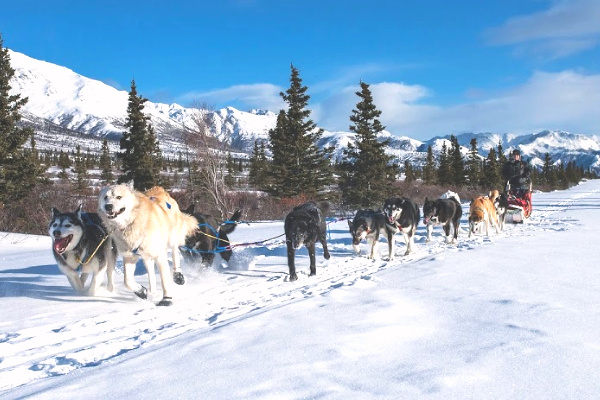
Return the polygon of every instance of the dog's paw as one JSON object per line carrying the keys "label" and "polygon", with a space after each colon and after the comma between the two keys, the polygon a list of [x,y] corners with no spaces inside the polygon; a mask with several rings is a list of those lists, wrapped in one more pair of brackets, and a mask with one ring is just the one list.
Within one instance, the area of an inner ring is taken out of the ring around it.
{"label": "dog's paw", "polygon": [[183,274],[182,273],[182,272],[177,271],[173,273],[173,279],[174,283],[178,285],[182,285],[185,283],[185,279]]}
{"label": "dog's paw", "polygon": [[172,298],[170,297],[163,297],[163,298],[158,304],[157,302],[157,306],[172,306],[173,304]]}
{"label": "dog's paw", "polygon": [[134,291],[134,294],[140,298],[146,300],[148,297],[148,291],[146,287],[142,286],[139,287],[141,288],[136,291]]}

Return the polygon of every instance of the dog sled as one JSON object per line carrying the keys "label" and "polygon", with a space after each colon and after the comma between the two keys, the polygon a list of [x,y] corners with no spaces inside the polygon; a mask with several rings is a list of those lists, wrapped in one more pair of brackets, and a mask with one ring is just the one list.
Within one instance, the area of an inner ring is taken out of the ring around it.
{"label": "dog sled", "polygon": [[531,216],[532,208],[532,183],[530,179],[528,179],[528,187],[524,188],[521,186],[515,187],[508,181],[505,188],[505,194],[507,198],[508,204],[506,213],[505,222],[514,223],[522,223]]}

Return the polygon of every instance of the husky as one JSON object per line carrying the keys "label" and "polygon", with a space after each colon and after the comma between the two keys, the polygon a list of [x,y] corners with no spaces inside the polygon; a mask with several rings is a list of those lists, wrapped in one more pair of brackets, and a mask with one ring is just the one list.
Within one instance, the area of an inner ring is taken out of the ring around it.
{"label": "husky", "polygon": [[489,193],[489,197],[492,201],[495,207],[498,221],[498,225],[501,231],[503,231],[504,225],[509,204],[508,199],[505,193],[501,193],[497,190],[493,190]]}
{"label": "husky", "polygon": [[182,253],[185,261],[191,264],[200,260],[203,266],[208,267],[212,265],[216,253],[220,254],[222,259],[227,263],[231,259],[232,253],[229,240],[228,235],[233,232],[241,216],[241,210],[237,209],[229,219],[222,224],[218,224],[215,218],[209,215],[199,213],[195,213],[195,207],[193,203],[183,212],[194,216],[198,222],[198,227],[194,234],[187,237],[184,250]]}
{"label": "husky", "polygon": [[395,233],[400,232],[403,234],[407,248],[404,256],[411,254],[414,243],[414,237],[420,218],[420,210],[418,205],[413,200],[406,198],[390,198],[384,201],[383,209],[386,219],[386,223],[390,229],[388,236],[388,242],[390,249],[390,261],[394,259],[394,249],[395,243],[394,239]]}
{"label": "husky", "polygon": [[[376,250],[380,234],[383,234],[388,241],[389,246],[389,227],[386,223],[386,217],[381,210],[376,211],[369,209],[364,209],[358,211],[352,220],[348,220],[349,229],[352,237],[352,244],[354,249],[357,254],[361,253],[359,245],[361,241],[366,239],[370,250],[369,259],[376,259]],[[393,249],[390,247],[389,251],[391,255]]]}
{"label": "husky", "polygon": [[489,236],[489,227],[491,223],[495,228],[497,233],[499,233],[498,219],[496,214],[496,210],[494,204],[490,198],[486,196],[478,196],[470,202],[469,223],[469,237],[479,231],[482,226],[485,226],[485,232],[486,236]]}
{"label": "husky", "polygon": [[[430,200],[426,197],[423,207],[423,222],[427,227],[427,242],[431,241],[431,237],[434,226],[439,224],[443,225],[444,232],[446,236],[446,243],[457,243],[457,238],[459,231],[460,220],[462,216],[462,209],[458,196],[448,195],[447,198],[440,198],[436,200]],[[453,238],[450,240],[450,228],[452,224],[453,230]]]}
{"label": "husky", "polygon": [[[142,299],[147,299],[149,293],[155,293],[156,287],[154,266],[157,264],[161,280],[163,297],[158,306],[172,306],[172,282],[181,285],[186,281],[181,272],[178,247],[185,244],[186,237],[194,232],[198,223],[194,217],[181,212],[176,201],[161,187],[154,187],[143,193],[134,189],[132,181],[128,183],[108,186],[101,190],[98,200],[98,212],[109,231],[123,259],[125,285]],[[148,272],[149,282],[148,289],[136,282],[134,278],[135,264],[140,257],[142,259]],[[172,251],[173,267],[173,276],[169,273],[168,250]]]}
{"label": "husky", "polygon": [[[110,293],[114,290],[114,271],[116,262],[117,252],[98,214],[82,212],[82,208],[80,204],[76,211],[64,213],[53,207],[51,211],[51,219],[48,229],[48,233],[52,239],[52,248],[54,257],[61,272],[65,274],[76,293],[91,296],[95,296],[103,281],[105,272],[108,278],[107,288]],[[85,288],[86,280],[91,273],[92,279],[86,292]]]}
{"label": "husky", "polygon": [[316,275],[315,244],[318,241],[323,245],[324,257],[327,260],[331,258],[327,247],[326,236],[326,223],[318,206],[314,202],[309,202],[304,204],[297,206],[285,217],[284,228],[286,238],[289,273],[289,280],[294,281],[298,279],[295,267],[295,251],[303,245],[306,247],[309,253],[310,265],[310,276]]}

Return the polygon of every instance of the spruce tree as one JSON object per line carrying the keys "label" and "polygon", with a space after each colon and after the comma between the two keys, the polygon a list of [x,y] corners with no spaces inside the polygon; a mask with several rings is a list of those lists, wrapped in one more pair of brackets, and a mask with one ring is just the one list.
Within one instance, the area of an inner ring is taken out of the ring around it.
{"label": "spruce tree", "polygon": [[435,183],[437,178],[436,177],[436,168],[435,159],[431,145],[429,145],[427,150],[427,154],[426,163],[423,169],[423,180],[425,184],[431,185]]}
{"label": "spruce tree", "polygon": [[349,145],[344,151],[344,159],[340,166],[342,172],[339,183],[342,194],[342,203],[354,208],[379,207],[387,197],[391,196],[395,179],[398,172],[398,166],[392,162],[392,157],[386,154],[385,151],[389,144],[388,140],[379,141],[377,135],[385,129],[379,119],[381,111],[376,108],[368,83],[360,82],[360,90],[356,94],[360,100],[352,111],[350,120],[353,124],[349,127],[350,131],[355,133],[355,143]]}
{"label": "spruce tree", "polygon": [[110,184],[114,182],[114,178],[112,161],[110,156],[110,152],[108,144],[107,139],[104,139],[102,144],[100,160],[99,161],[99,165],[101,172],[100,178],[102,182],[106,184]]}
{"label": "spruce tree", "polygon": [[481,163],[480,158],[477,147],[477,138],[472,138],[470,142],[470,148],[467,161],[467,174],[469,183],[472,187],[476,186],[480,183],[481,175]]}
{"label": "spruce tree", "polygon": [[73,169],[75,185],[75,190],[79,195],[83,195],[89,186],[89,181],[88,183],[89,175],[85,159],[81,152],[80,145],[77,145],[75,154],[74,159],[74,165]]}
{"label": "spruce tree", "polygon": [[440,152],[439,159],[438,177],[437,182],[438,184],[443,186],[448,185],[453,183],[451,171],[451,164],[447,146],[445,141],[444,141]]}
{"label": "spruce tree", "polygon": [[118,180],[119,183],[126,182],[133,180],[134,186],[137,190],[145,190],[155,185],[160,184],[160,172],[162,168],[162,163],[161,154],[156,136],[149,117],[144,114],[144,103],[148,100],[137,94],[137,89],[135,84],[135,80],[132,80],[128,103],[126,123],[125,124],[127,131],[124,132],[120,141],[120,148],[122,152],[118,154],[122,161],[122,168],[123,174]]}
{"label": "spruce tree", "polygon": [[[28,98],[23,98],[18,94],[9,94],[11,89],[10,82],[16,71],[10,66],[10,57],[7,49],[3,47],[3,40],[0,34],[0,205],[23,198],[28,195],[40,180],[42,176],[43,170],[39,163],[33,139],[33,129],[18,126],[21,119],[20,110],[27,102]],[[30,150],[24,147],[29,140],[31,145]]]}
{"label": "spruce tree", "polygon": [[499,172],[498,163],[496,157],[496,151],[492,146],[484,163],[483,168],[481,180],[481,185],[488,188],[495,188],[497,187],[504,188],[504,184],[501,181],[501,177]]}
{"label": "spruce tree", "polygon": [[250,161],[249,175],[248,178],[251,185],[261,190],[268,188],[268,161],[266,155],[266,150],[264,142],[259,143],[257,139],[254,144],[254,149]]}
{"label": "spruce tree", "polygon": [[303,86],[298,70],[291,64],[290,86],[287,91],[279,93],[288,106],[287,111],[282,110],[278,116],[276,127],[269,132],[269,136],[272,155],[272,182],[268,191],[276,197],[289,197],[304,194],[308,197],[315,198],[320,196],[320,192],[331,182],[331,167],[329,161],[332,149],[319,150],[317,144],[323,133],[310,118],[311,111],[307,107],[310,96],[306,95],[307,87]]}
{"label": "spruce tree", "polygon": [[72,163],[68,153],[64,153],[61,149],[59,155],[57,165],[61,170],[58,175],[60,179],[64,180],[68,179],[68,175],[67,170],[71,167]]}
{"label": "spruce tree", "polygon": [[464,159],[460,150],[460,146],[457,138],[453,135],[451,135],[451,147],[449,157],[450,157],[451,181],[454,185],[460,186],[464,185],[465,181],[465,170]]}

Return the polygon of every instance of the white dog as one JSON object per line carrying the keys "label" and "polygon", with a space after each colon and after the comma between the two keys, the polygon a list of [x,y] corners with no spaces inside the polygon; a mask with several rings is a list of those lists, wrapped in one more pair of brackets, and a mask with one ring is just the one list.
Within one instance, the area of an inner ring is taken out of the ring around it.
{"label": "white dog", "polygon": [[[113,185],[106,187],[99,193],[98,212],[115,242],[124,262],[125,285],[141,298],[147,298],[149,292],[146,288],[135,282],[134,275],[136,261],[141,257],[148,271],[150,293],[154,293],[156,287],[154,268],[155,262],[158,268],[162,284],[163,298],[157,305],[166,306],[172,305],[172,283],[183,284],[184,279],[179,262],[179,246],[184,245],[186,237],[194,232],[198,224],[197,220],[192,216],[181,212],[177,203],[163,188],[155,187],[144,193],[134,190],[132,181],[128,184]],[[172,251],[174,277],[171,277],[168,259],[168,250]]]}

